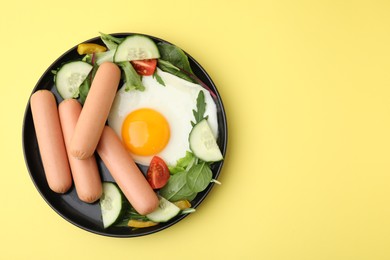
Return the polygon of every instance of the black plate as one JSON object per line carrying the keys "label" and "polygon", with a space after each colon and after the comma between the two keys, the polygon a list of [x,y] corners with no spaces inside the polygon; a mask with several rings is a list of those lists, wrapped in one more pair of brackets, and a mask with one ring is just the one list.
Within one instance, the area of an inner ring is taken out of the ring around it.
{"label": "black plate", "polygon": [[[25,161],[30,174],[31,178],[37,189],[45,200],[58,214],[71,223],[85,230],[102,235],[116,237],[133,237],[151,234],[162,230],[173,225],[185,217],[187,215],[180,215],[165,223],[161,223],[156,226],[147,228],[134,229],[123,227],[112,227],[105,229],[103,228],[99,203],[89,204],[83,202],[78,199],[74,186],[66,194],[62,195],[57,194],[50,190],[47,183],[44,172],[38,147],[30,107],[30,102],[28,101],[25,112],[23,126],[23,145]],[[195,59],[188,55],[191,67],[196,76],[210,87],[216,95],[215,101],[217,106],[219,129],[219,134],[218,143],[224,156],[226,152],[227,142],[227,125],[225,111],[219,94],[215,86],[210,77]],[[47,89],[52,91],[56,97],[58,103],[62,100],[54,85],[52,70],[59,68],[62,64],[68,61],[80,59],[80,55],[77,52],[77,46],[75,46],[57,59],[44,73],[37,83],[32,92],[42,89]],[[202,202],[213,187],[213,182],[191,202],[194,209]],[[97,157],[100,173],[103,181],[113,181],[112,177],[101,160]],[[220,173],[223,163],[223,161],[212,164],[213,179],[217,179]],[[104,44],[99,37],[85,41],[93,43]],[[112,35],[118,37],[125,37],[134,33],[118,33]],[[152,36],[146,35],[156,42],[167,42]],[[145,168],[140,169],[145,173]]]}

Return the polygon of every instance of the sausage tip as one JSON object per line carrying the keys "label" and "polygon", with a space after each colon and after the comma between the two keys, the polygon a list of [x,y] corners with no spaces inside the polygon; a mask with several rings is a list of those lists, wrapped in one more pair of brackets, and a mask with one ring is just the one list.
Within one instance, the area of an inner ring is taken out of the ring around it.
{"label": "sausage tip", "polygon": [[60,194],[64,194],[71,188],[72,184],[72,182],[70,182],[65,185],[61,186],[55,186],[50,183],[49,184],[50,189],[55,192]]}
{"label": "sausage tip", "polygon": [[97,201],[101,196],[102,195],[102,191],[95,196],[92,196],[88,194],[84,194],[77,192],[79,199],[84,202],[89,203],[93,203]]}
{"label": "sausage tip", "polygon": [[137,212],[142,215],[146,215],[153,212],[154,211],[155,211],[159,204],[159,201],[156,195],[156,199],[152,202],[154,203],[150,203],[149,205],[144,205],[148,207],[143,208],[140,208],[140,206],[138,206]]}

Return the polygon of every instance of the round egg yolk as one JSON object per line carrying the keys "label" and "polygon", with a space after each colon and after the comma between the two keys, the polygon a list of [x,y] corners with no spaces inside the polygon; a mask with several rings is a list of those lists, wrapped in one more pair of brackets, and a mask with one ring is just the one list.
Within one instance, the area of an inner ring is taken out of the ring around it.
{"label": "round egg yolk", "polygon": [[164,149],[168,142],[170,137],[170,130],[169,125],[164,116],[155,110],[147,108],[143,108],[134,111],[127,115],[123,123],[121,131],[123,141],[126,147],[131,153],[142,156],[148,156],[157,154]]}

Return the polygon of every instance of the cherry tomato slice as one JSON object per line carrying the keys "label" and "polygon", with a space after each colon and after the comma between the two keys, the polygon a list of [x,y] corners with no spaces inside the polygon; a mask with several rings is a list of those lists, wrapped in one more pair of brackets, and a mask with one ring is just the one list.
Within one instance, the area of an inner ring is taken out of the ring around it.
{"label": "cherry tomato slice", "polygon": [[169,170],[166,164],[160,157],[156,156],[154,156],[151,161],[147,174],[147,179],[149,183],[153,189],[159,189],[163,187],[167,183],[170,176]]}
{"label": "cherry tomato slice", "polygon": [[157,65],[157,59],[149,59],[147,60],[136,60],[130,61],[137,73],[143,76],[148,76],[153,75]]}

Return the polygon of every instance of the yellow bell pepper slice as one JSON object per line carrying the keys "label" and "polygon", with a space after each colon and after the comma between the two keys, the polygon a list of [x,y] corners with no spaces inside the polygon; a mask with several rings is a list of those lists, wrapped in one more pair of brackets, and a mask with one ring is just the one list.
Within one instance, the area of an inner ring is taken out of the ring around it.
{"label": "yellow bell pepper slice", "polygon": [[82,43],[78,45],[77,50],[77,51],[80,55],[89,54],[101,52],[105,52],[107,49],[107,48],[98,44],[90,43]]}
{"label": "yellow bell pepper slice", "polygon": [[175,205],[181,209],[179,210],[183,210],[191,207],[191,203],[187,200],[180,200],[173,203],[175,204]]}
{"label": "yellow bell pepper slice", "polygon": [[154,226],[158,224],[158,223],[151,221],[145,221],[130,219],[128,222],[128,226],[131,227],[138,228],[142,228]]}

